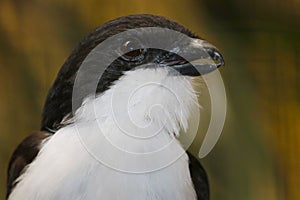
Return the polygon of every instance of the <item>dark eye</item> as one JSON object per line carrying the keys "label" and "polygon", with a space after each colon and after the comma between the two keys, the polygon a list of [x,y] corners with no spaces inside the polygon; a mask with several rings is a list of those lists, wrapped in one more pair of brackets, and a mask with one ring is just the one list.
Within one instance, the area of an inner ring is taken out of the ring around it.
{"label": "dark eye", "polygon": [[132,62],[138,61],[142,61],[144,58],[146,51],[145,47],[144,49],[138,41],[134,40],[129,40],[125,42],[124,42],[121,47],[122,58],[127,61],[134,61]]}

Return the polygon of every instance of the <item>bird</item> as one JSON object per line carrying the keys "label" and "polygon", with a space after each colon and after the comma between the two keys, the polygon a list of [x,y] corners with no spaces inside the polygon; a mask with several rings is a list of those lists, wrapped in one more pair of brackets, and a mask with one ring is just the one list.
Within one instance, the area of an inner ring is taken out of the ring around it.
{"label": "bird", "polygon": [[[43,110],[40,130],[34,132],[22,141],[12,154],[8,167],[6,200],[61,200],[72,199],[81,200],[100,199],[117,200],[121,199],[140,200],[180,200],[209,200],[209,178],[197,158],[185,150],[178,139],[178,135],[187,130],[190,119],[197,108],[197,96],[192,85],[192,79],[215,70],[224,64],[224,59],[218,49],[180,24],[164,17],[150,14],[135,14],[121,17],[110,21],[95,29],[82,40],[63,64],[46,98]],[[153,34],[157,46],[170,40],[171,46],[164,49],[144,45]],[[96,56],[106,55],[110,52],[115,56],[107,66],[102,66],[105,62]],[[162,153],[154,152],[171,141],[172,145],[167,145]],[[114,42],[105,48],[100,46],[109,39]],[[84,65],[92,66],[91,70],[81,70]],[[88,77],[80,80],[80,73]],[[146,156],[149,152],[153,152],[154,157]],[[168,33],[177,37],[174,41]],[[141,152],[142,158],[134,157]],[[180,153],[174,160],[169,159]],[[105,54],[98,53],[99,48]],[[155,107],[159,103],[163,108]],[[121,153],[114,149],[122,149]],[[121,34],[126,35],[116,39]]]}

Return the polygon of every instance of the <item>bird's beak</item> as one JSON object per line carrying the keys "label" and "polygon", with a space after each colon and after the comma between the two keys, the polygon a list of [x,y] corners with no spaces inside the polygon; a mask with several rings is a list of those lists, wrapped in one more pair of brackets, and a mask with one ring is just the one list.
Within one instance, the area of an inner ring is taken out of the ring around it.
{"label": "bird's beak", "polygon": [[225,65],[225,62],[223,57],[219,51],[215,47],[208,43],[203,40],[197,39],[193,39],[191,43],[184,48],[183,47],[182,57],[190,61],[188,62],[178,62],[181,64],[176,64],[168,65],[171,67],[180,73],[180,74],[188,76],[198,76],[206,74],[211,72],[215,70],[220,67]]}

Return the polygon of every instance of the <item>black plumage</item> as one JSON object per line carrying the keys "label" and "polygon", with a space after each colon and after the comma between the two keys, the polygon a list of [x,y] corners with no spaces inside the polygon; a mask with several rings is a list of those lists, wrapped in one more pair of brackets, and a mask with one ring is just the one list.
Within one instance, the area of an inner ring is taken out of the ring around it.
{"label": "black plumage", "polygon": [[[88,36],[83,39],[71,54],[61,68],[53,85],[48,94],[43,111],[42,124],[41,126],[42,130],[57,130],[61,125],[60,123],[64,116],[71,114],[72,106],[71,99],[72,101],[72,90],[77,71],[85,58],[97,45],[109,37],[130,29],[146,27],[157,27],[166,28],[180,32],[192,38],[199,38],[189,30],[175,22],[167,19],[163,17],[146,14],[142,15],[134,15],[118,18],[103,25],[91,32]],[[99,84],[102,87],[97,91],[100,93],[107,89],[112,82],[122,75],[123,69],[112,75],[108,75],[104,76]]]}

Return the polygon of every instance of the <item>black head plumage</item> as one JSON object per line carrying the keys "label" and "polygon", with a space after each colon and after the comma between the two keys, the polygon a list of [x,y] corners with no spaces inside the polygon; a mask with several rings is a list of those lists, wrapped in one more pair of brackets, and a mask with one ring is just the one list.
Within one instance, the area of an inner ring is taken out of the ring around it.
{"label": "black head plumage", "polygon": [[[164,17],[145,14],[141,14],[139,15],[131,15],[113,20],[103,25],[91,32],[88,36],[83,39],[71,54],[61,68],[54,83],[47,96],[43,111],[41,130],[45,130],[54,132],[62,126],[61,121],[67,116],[72,118],[72,111],[81,105],[82,100],[81,98],[74,108],[74,103],[72,106],[72,93],[77,73],[84,60],[90,53],[98,45],[105,40],[113,36],[128,30],[149,27],[157,27],[172,30],[183,34],[190,38],[200,38],[181,25]],[[126,71],[138,66],[149,62],[156,63],[167,63],[170,65],[180,65],[180,68],[175,70],[184,75],[200,75],[194,68],[191,68],[187,61],[178,55],[161,49],[156,49],[146,48],[148,49],[139,48],[135,49],[135,42],[130,41],[126,41],[123,45],[124,48],[129,49],[133,48],[134,50],[128,52],[121,56],[109,65],[99,80],[96,93],[101,93],[108,89],[111,84],[121,76]],[[213,59],[223,62],[222,58],[219,53],[209,46],[208,54],[215,56]],[[83,88],[81,93],[87,93],[83,95],[89,95],[88,92]]]}
{"label": "black head plumage", "polygon": [[[54,83],[47,96],[43,111],[41,130],[57,130],[60,126],[61,121],[66,115],[71,114],[72,108],[72,90],[77,70],[80,66],[86,57],[99,43],[112,36],[130,29],[146,27],[159,27],[166,28],[180,32],[189,36],[190,37],[197,37],[197,36],[181,25],[173,21],[171,21],[163,17],[146,14],[139,15],[131,15],[113,20],[101,26],[93,31],[81,41],[65,62],[61,68]],[[122,74],[122,70],[118,72],[115,72],[114,76],[103,78],[100,82],[98,92],[102,92],[108,88],[111,82],[117,79]]]}

